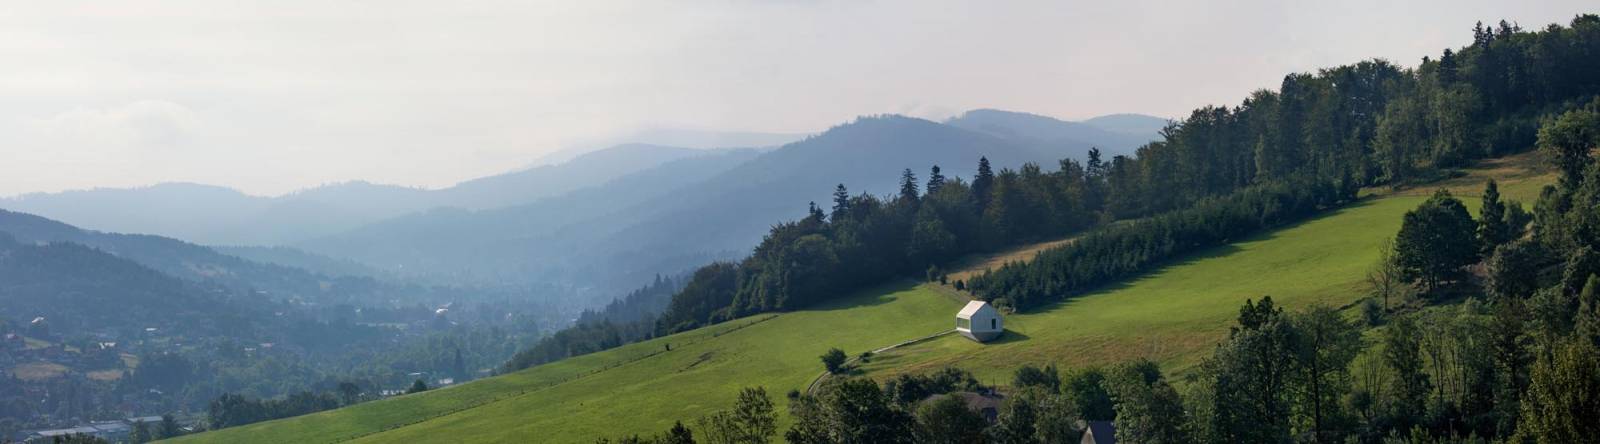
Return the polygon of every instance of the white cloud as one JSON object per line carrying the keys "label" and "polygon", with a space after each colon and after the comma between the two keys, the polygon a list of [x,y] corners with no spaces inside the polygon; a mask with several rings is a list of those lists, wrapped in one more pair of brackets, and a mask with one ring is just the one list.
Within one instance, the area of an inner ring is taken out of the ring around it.
{"label": "white cloud", "polygon": [[143,100],[106,108],[79,108],[27,123],[45,139],[40,142],[76,149],[100,152],[136,148],[171,149],[185,143],[200,126],[200,119],[191,109],[172,102],[156,100]]}

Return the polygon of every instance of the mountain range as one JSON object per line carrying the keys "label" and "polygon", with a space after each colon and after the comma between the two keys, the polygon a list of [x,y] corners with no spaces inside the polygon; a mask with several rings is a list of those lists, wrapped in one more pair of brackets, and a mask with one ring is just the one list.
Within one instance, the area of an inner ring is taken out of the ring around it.
{"label": "mountain range", "polygon": [[826,203],[835,186],[843,182],[853,193],[894,193],[902,170],[910,168],[921,178],[936,164],[949,176],[971,177],[980,157],[986,157],[999,169],[1034,162],[1052,166],[1063,157],[1082,160],[1091,146],[1101,148],[1105,158],[1128,154],[1153,139],[1166,120],[1148,116],[1115,114],[1074,123],[1034,114],[985,109],[971,111],[942,122],[896,116],[865,117],[775,148],[704,149],[629,143],[578,155],[568,161],[464,182],[448,189],[426,190],[352,182],[272,198],[249,196],[225,188],[171,183],[147,188],[28,195],[0,201],[0,205],[102,230],[156,233],[201,243],[276,247],[226,247],[223,251],[250,259],[337,274],[401,276],[436,283],[474,285],[553,283],[619,294],[648,281],[657,273],[674,274],[711,261],[740,257],[763,236],[771,222],[802,217],[808,202]]}

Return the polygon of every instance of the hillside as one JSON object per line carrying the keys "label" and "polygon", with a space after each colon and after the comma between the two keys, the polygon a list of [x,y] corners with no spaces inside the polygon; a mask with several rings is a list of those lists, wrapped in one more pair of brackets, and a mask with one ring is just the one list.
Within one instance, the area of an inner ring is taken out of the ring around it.
{"label": "hillside", "polygon": [[476,212],[443,210],[387,221],[343,234],[304,243],[298,247],[329,256],[350,258],[392,270],[426,270],[460,279],[495,282],[533,278],[593,285],[616,285],[621,292],[647,282],[655,273],[675,273],[716,260],[736,257],[758,242],[773,222],[802,217],[808,201],[826,202],[837,183],[844,183],[852,193],[888,194],[896,191],[901,171],[909,166],[921,177],[933,165],[942,166],[945,175],[972,177],[980,157],[986,156],[998,167],[1014,167],[1028,161],[1053,164],[1060,158],[1044,155],[1027,144],[925,120],[894,116],[863,118],[799,142],[761,153],[727,153],[722,156],[749,155],[737,164],[732,157],[707,156],[666,164],[593,188],[523,206]]}
{"label": "hillside", "polygon": [[[731,403],[739,386],[765,386],[784,413],[787,400],[777,394],[805,387],[821,368],[815,357],[830,347],[841,347],[852,354],[947,329],[960,300],[947,288],[905,283],[880,288],[825,306],[780,315],[760,315],[559,362],[454,388],[360,405],[356,407],[189,437],[188,442],[331,442],[360,437],[363,442],[514,441],[537,435],[555,442],[584,442],[594,437],[655,432]],[[1424,199],[1419,190],[1374,193],[1360,202],[1308,221],[1200,253],[1134,279],[1072,300],[1008,318],[1008,336],[985,346],[951,336],[881,354],[865,366],[868,375],[877,378],[953,365],[975,372],[984,383],[1004,383],[1013,369],[1024,364],[1054,363],[1070,367],[1148,357],[1175,373],[1189,368],[1221,338],[1243,300],[1268,295],[1289,308],[1322,303],[1342,308],[1361,298],[1361,279],[1377,253],[1377,244],[1397,231],[1402,215]],[[1467,176],[1444,183],[1475,208],[1474,196],[1485,176],[1499,177],[1505,197],[1530,203],[1551,175],[1527,170],[1531,155],[1487,163]],[[780,413],[780,428],[789,420]]]}
{"label": "hillside", "polygon": [[390,284],[367,277],[328,276],[290,267],[256,262],[221,253],[207,247],[175,239],[152,235],[111,233],[87,230],[36,215],[0,210],[0,232],[7,233],[22,244],[69,242],[91,247],[180,279],[192,282],[213,282],[237,290],[262,291],[270,299],[282,300],[297,299],[307,302],[329,304],[350,302],[381,305],[387,305],[395,300],[420,300],[434,290],[417,286],[405,286]]}

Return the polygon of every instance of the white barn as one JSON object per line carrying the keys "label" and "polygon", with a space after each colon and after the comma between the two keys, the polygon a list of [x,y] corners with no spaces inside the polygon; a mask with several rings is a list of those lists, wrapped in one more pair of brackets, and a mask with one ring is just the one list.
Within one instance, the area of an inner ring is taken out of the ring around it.
{"label": "white barn", "polygon": [[989,304],[982,301],[971,301],[956,315],[956,329],[960,334],[978,342],[987,342],[1000,336],[1003,331],[1003,323],[999,311]]}

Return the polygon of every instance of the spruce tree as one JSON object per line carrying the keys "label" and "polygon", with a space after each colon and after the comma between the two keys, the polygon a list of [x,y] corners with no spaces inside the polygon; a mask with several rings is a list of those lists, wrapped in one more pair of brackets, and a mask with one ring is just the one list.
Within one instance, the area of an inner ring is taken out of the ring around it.
{"label": "spruce tree", "polygon": [[926,185],[926,195],[932,195],[938,192],[942,187],[945,181],[945,177],[941,173],[941,168],[937,165],[933,165]]}
{"label": "spruce tree", "polygon": [[972,193],[976,198],[979,204],[980,211],[987,206],[990,196],[990,191],[994,183],[994,175],[989,162],[986,157],[980,157],[979,166],[971,187]]}
{"label": "spruce tree", "polygon": [[836,221],[847,215],[850,205],[850,197],[847,188],[840,182],[833,194],[833,201],[834,205],[832,209],[831,220]]}
{"label": "spruce tree", "polygon": [[910,202],[916,202],[920,194],[916,178],[911,169],[907,168],[903,172],[901,179],[900,194],[900,199]]}
{"label": "spruce tree", "polygon": [[1500,200],[1497,183],[1491,178],[1486,185],[1482,200],[1478,222],[1477,233],[1481,256],[1486,258],[1493,254],[1496,248],[1510,240],[1511,234],[1505,218],[1506,206]]}

